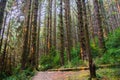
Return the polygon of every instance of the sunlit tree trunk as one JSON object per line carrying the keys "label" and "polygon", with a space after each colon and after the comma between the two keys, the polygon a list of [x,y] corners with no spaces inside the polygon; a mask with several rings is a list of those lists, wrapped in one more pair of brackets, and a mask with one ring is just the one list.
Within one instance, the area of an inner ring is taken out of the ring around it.
{"label": "sunlit tree trunk", "polygon": [[56,48],[56,19],[57,21],[56,16],[56,7],[57,9],[56,4],[56,0],[54,0],[54,23],[53,27],[54,25],[53,30],[53,44],[55,50]]}

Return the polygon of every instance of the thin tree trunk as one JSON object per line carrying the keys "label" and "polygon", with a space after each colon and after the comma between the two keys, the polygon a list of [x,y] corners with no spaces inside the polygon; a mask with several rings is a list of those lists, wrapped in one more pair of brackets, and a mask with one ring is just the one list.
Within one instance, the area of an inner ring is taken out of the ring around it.
{"label": "thin tree trunk", "polygon": [[54,0],[54,21],[53,34],[53,44],[55,51],[56,49],[56,0]]}

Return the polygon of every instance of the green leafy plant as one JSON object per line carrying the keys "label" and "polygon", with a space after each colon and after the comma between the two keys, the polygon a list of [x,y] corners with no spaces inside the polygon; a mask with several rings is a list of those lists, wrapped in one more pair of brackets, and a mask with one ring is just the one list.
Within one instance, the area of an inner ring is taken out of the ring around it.
{"label": "green leafy plant", "polygon": [[120,40],[119,42],[120,38],[120,29],[119,28],[117,29],[113,32],[109,34],[108,38],[106,40],[106,50],[107,48],[106,54],[105,52],[101,58],[96,60],[96,63],[99,64],[111,64],[120,63]]}
{"label": "green leafy plant", "polygon": [[45,70],[57,67],[61,64],[60,63],[59,52],[54,49],[52,49],[49,54],[45,55],[42,55],[40,59],[40,63],[39,61],[40,65],[40,68],[39,66],[40,70]]}

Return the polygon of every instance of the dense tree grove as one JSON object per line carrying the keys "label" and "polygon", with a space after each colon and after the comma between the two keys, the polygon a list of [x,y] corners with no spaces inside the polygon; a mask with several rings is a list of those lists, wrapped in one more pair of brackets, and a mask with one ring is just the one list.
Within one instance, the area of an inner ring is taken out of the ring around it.
{"label": "dense tree grove", "polygon": [[[54,68],[65,67],[69,68],[72,67],[86,66],[89,67],[90,73],[90,78],[94,78],[98,76],[96,76],[96,65],[105,64],[112,64],[112,60],[114,64],[115,64],[120,62],[120,56],[119,52],[120,43],[118,39],[120,39],[120,33],[119,29],[120,23],[120,0],[0,0],[0,80],[2,79],[4,75],[10,76],[14,74],[16,67],[18,70],[18,72],[28,69],[33,72],[35,70],[45,70]],[[106,59],[109,58],[111,59]]]}

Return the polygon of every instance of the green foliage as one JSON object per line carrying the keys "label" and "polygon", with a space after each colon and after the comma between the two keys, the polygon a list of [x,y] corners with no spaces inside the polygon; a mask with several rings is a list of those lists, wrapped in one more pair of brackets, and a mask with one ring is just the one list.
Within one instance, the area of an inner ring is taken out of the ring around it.
{"label": "green foliage", "polygon": [[31,76],[35,75],[34,74],[34,70],[33,73],[30,69],[24,70],[20,70],[20,66],[16,67],[18,68],[13,68],[12,70],[12,74],[10,75],[5,74],[7,73],[3,73],[3,75],[1,75],[0,79],[5,80],[31,80]]}
{"label": "green foliage", "polygon": [[80,58],[80,48],[78,46],[77,48],[73,48],[71,52],[71,65],[72,67],[76,67],[84,64],[84,63]]}
{"label": "green foliage", "polygon": [[120,62],[120,48],[119,50],[115,49],[109,49],[107,53],[103,55],[102,59],[101,57],[101,62],[105,64],[109,64],[107,63],[114,64]]}
{"label": "green foliage", "polygon": [[95,58],[99,56],[100,55],[99,48],[97,45],[91,44],[91,49],[92,57]]}
{"label": "green foliage", "polygon": [[80,46],[76,46],[78,47],[73,47],[71,51],[71,62],[68,62],[67,60],[67,56],[65,52],[65,62],[66,62],[64,66],[65,68],[69,68],[81,66],[81,65],[86,66],[87,64],[87,63],[80,59]]}
{"label": "green foliage", "polygon": [[106,47],[107,49],[106,54],[105,52],[101,58],[96,60],[96,63],[99,64],[111,64],[120,63],[120,40],[119,42],[120,38],[120,29],[116,29],[112,34],[111,32],[106,40]]}
{"label": "green foliage", "polygon": [[59,52],[57,51],[53,48],[54,49],[51,49],[50,53],[46,55],[42,55],[40,59],[40,67],[39,65],[40,70],[45,70],[58,67],[60,65],[60,61]]}
{"label": "green foliage", "polygon": [[120,78],[119,74],[120,76],[120,68],[119,70],[120,67],[115,67],[117,68],[110,68],[98,69],[97,72],[98,74],[96,75],[98,75],[102,78],[104,78],[99,80],[101,80],[105,79],[106,80],[119,80]]}
{"label": "green foliage", "polygon": [[120,29],[116,29],[112,34],[111,32],[109,36],[106,40],[106,47],[107,49],[111,49],[116,48],[114,49],[120,48]]}
{"label": "green foliage", "polygon": [[107,52],[105,56],[109,56],[107,57],[113,61],[108,61],[114,63],[120,62],[120,29],[118,29],[120,28],[116,29],[113,33],[109,35],[108,39],[106,40],[106,44]]}
{"label": "green foliage", "polygon": [[9,77],[2,79],[5,80],[31,80],[31,75],[32,77],[34,73],[28,70],[23,70],[25,71],[22,71]]}

